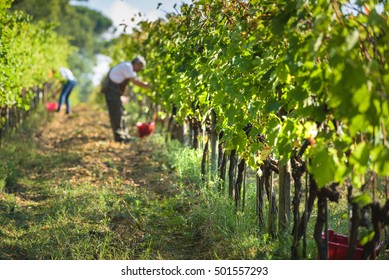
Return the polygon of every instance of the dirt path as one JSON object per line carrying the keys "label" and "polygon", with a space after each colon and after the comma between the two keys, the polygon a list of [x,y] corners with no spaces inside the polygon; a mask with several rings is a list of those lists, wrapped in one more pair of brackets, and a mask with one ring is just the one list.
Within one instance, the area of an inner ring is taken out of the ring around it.
{"label": "dirt path", "polygon": [[[138,139],[135,137],[135,141],[125,144],[117,143],[112,140],[112,135],[109,123],[108,115],[102,110],[91,110],[89,107],[81,105],[73,109],[73,113],[69,116],[62,113],[54,113],[53,120],[38,133],[35,140],[39,144],[39,148],[47,155],[52,155],[64,153],[77,155],[81,158],[78,164],[69,166],[55,171],[60,173],[58,177],[63,178],[69,178],[69,183],[86,181],[89,183],[97,186],[106,185],[112,183],[119,177],[124,183],[135,187],[146,188],[153,193],[163,195],[169,192],[168,188],[171,178],[160,172],[158,168],[158,163],[151,159],[153,147],[147,141],[147,139]],[[130,132],[130,134],[136,136],[136,132],[133,128]],[[50,176],[57,175],[50,173]]]}

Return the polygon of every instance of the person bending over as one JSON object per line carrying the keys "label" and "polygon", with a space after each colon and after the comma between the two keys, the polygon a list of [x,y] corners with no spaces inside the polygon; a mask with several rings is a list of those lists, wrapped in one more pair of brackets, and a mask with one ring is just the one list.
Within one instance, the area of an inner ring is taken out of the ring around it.
{"label": "person bending over", "polygon": [[62,77],[64,78],[65,82],[62,89],[59,99],[58,105],[57,112],[60,112],[61,108],[61,107],[65,102],[66,106],[66,114],[70,114],[71,111],[69,97],[73,89],[77,82],[75,77],[71,70],[67,68],[62,67],[58,69]]}
{"label": "person bending over", "polygon": [[129,142],[129,136],[123,134],[124,128],[121,121],[123,112],[121,97],[125,92],[127,85],[131,82],[135,85],[147,89],[151,89],[150,84],[139,79],[137,73],[141,71],[145,67],[146,63],[144,57],[138,56],[131,61],[124,61],[112,67],[109,71],[102,85],[101,92],[104,93],[110,119],[111,126],[113,131],[114,140],[117,142]]}

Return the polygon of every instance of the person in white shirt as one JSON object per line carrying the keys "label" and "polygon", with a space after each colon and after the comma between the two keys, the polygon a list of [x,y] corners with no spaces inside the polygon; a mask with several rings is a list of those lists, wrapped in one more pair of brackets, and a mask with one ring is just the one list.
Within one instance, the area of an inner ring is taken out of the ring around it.
{"label": "person in white shirt", "polygon": [[73,89],[77,82],[75,77],[71,70],[67,68],[62,67],[58,69],[61,75],[65,80],[59,99],[57,110],[58,113],[61,109],[62,104],[66,103],[66,114],[70,114],[71,111],[69,97]]}
{"label": "person in white shirt", "polygon": [[110,69],[102,85],[101,92],[104,93],[108,109],[111,125],[113,132],[114,140],[117,142],[128,142],[129,137],[120,132],[125,130],[121,121],[122,115],[123,113],[121,97],[125,92],[127,85],[131,82],[136,85],[146,89],[150,89],[150,84],[142,81],[138,78],[137,73],[141,71],[145,67],[146,63],[144,58],[140,56],[136,56],[131,62],[127,61],[119,63]]}

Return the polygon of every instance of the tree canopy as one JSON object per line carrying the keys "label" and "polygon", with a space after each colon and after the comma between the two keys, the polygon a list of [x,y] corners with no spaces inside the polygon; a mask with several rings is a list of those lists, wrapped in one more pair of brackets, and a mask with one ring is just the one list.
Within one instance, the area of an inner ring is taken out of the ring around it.
{"label": "tree canopy", "polygon": [[12,5],[11,10],[20,10],[32,16],[32,21],[35,22],[40,21],[49,22],[57,25],[55,30],[60,35],[67,37],[72,45],[76,46],[84,53],[92,53],[97,51],[96,46],[99,44],[96,44],[101,34],[102,34],[112,26],[112,21],[108,18],[99,12],[82,6],[74,6],[70,5],[68,0],[15,0]]}
{"label": "tree canopy", "polygon": [[73,46],[77,47],[78,51],[73,53],[68,59],[68,63],[80,81],[76,90],[79,94],[80,100],[84,101],[91,90],[92,83],[89,79],[95,59],[94,56],[97,52],[98,54],[102,41],[100,36],[112,26],[112,21],[101,13],[82,6],[74,6],[69,4],[69,0],[9,0],[12,2],[11,11],[22,11],[31,17],[31,23],[36,24],[43,22],[54,25],[54,31],[60,36],[65,38]]}

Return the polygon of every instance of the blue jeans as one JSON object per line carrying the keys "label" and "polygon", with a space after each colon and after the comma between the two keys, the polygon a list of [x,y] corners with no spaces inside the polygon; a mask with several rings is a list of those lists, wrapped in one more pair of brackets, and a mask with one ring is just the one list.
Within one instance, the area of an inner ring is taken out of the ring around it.
{"label": "blue jeans", "polygon": [[70,113],[70,107],[69,96],[73,89],[76,84],[76,81],[74,80],[68,80],[63,87],[59,100],[58,107],[57,111],[60,111],[60,109],[63,103],[67,104],[66,105],[66,113]]}

